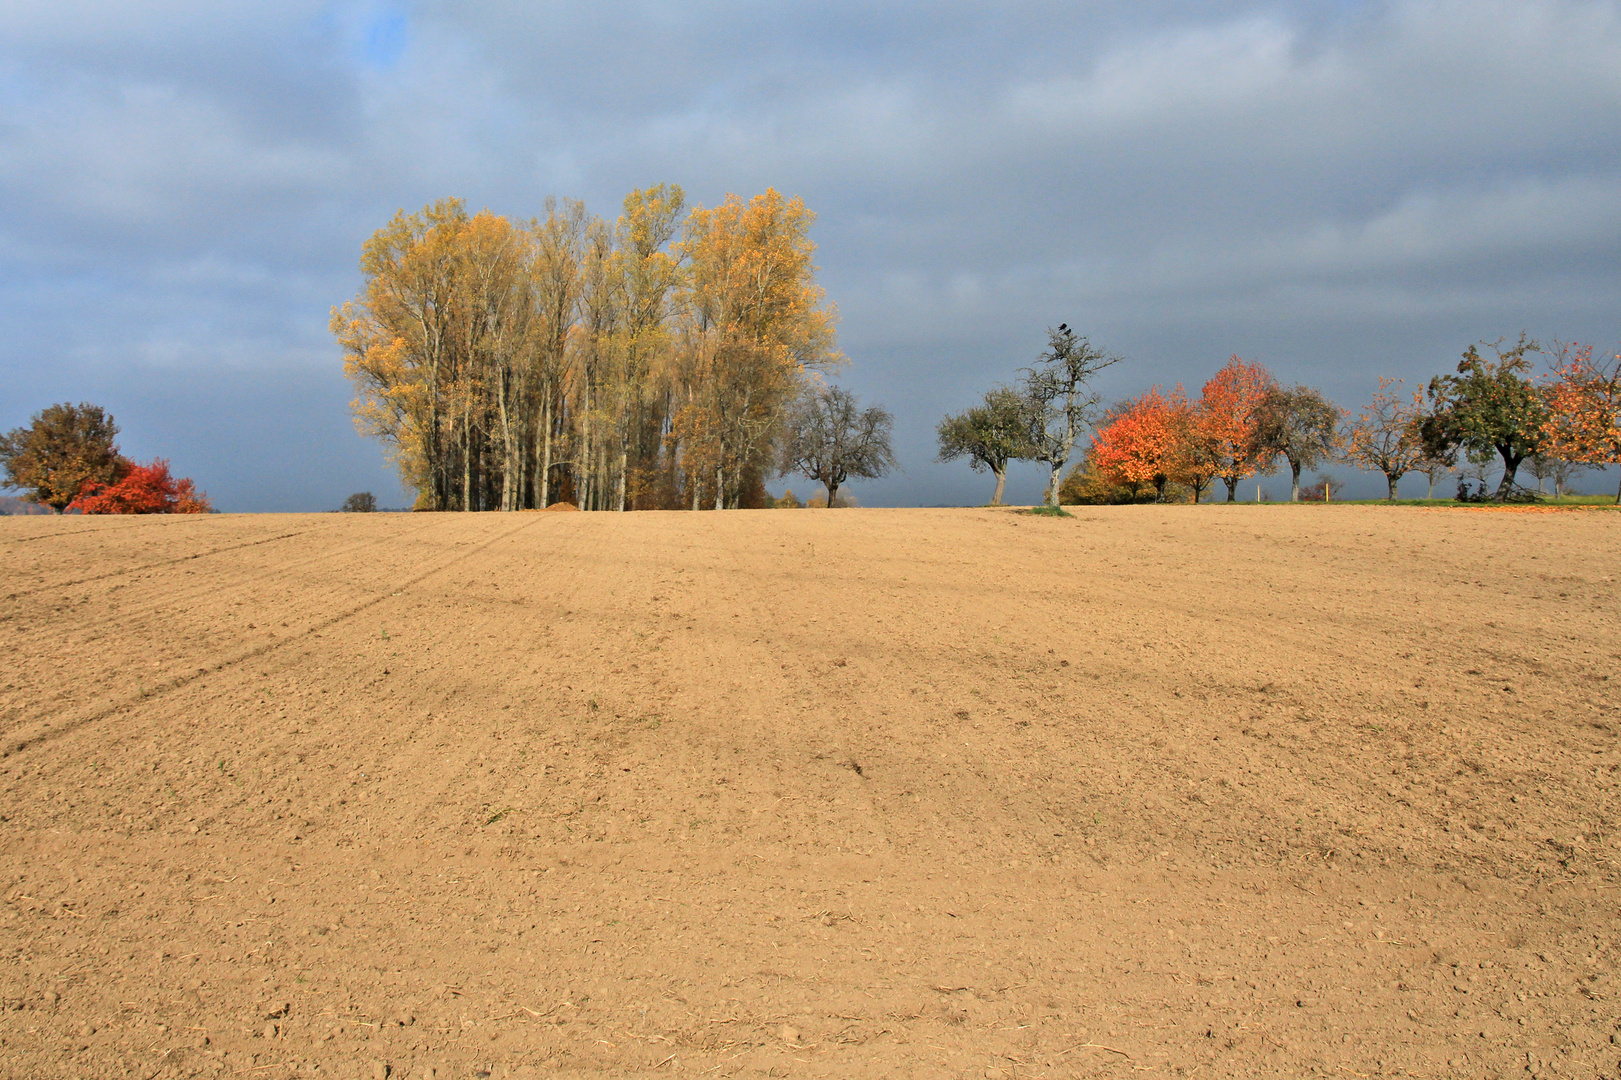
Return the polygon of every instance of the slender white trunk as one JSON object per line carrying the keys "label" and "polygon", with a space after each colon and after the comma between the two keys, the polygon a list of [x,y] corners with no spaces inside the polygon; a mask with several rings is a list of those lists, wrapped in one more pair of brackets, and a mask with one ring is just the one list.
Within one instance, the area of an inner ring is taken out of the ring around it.
{"label": "slender white trunk", "polygon": [[508,385],[507,376],[503,372],[498,381],[498,408],[503,434],[503,467],[501,508],[503,512],[509,512],[515,509],[513,504],[517,478],[517,460],[513,430],[507,405]]}
{"label": "slender white trunk", "polygon": [[545,509],[549,502],[549,477],[552,453],[552,401],[549,388],[546,392],[543,408],[543,433],[541,454],[538,508]]}
{"label": "slender white trunk", "polygon": [[462,450],[462,510],[465,512],[473,509],[471,496],[472,492],[471,467],[472,447],[470,420],[471,405],[470,401],[464,407],[462,422],[463,445]]}

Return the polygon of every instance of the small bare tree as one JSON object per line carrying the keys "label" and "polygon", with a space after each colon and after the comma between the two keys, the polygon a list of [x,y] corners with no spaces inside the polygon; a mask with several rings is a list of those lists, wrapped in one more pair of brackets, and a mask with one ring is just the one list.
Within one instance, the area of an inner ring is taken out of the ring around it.
{"label": "small bare tree", "polygon": [[843,388],[820,386],[805,389],[788,414],[780,465],[782,473],[799,473],[826,486],[828,508],[834,507],[839,487],[849,478],[877,478],[898,467],[891,446],[892,415],[878,405],[861,410],[854,395]]}
{"label": "small bare tree", "polygon": [[1553,480],[1553,496],[1561,497],[1571,480],[1585,470],[1586,466],[1539,452],[1525,458],[1524,466],[1538,482],[1537,489],[1539,493],[1544,492],[1546,481]]}
{"label": "small bare tree", "polygon": [[1301,470],[1314,468],[1333,457],[1340,441],[1338,430],[1342,412],[1314,388],[1297,385],[1289,388],[1273,387],[1267,392],[1256,412],[1256,438],[1263,446],[1287,459],[1291,470],[1291,501],[1298,501]]}
{"label": "small bare tree", "polygon": [[1023,370],[1020,392],[1025,404],[1025,427],[1029,458],[1049,465],[1050,477],[1045,496],[1046,506],[1058,507],[1062,472],[1068,462],[1076,440],[1088,423],[1090,412],[1102,400],[1088,385],[1099,372],[1122,359],[1092,344],[1062,323],[1056,329],[1048,329],[1049,346],[1034,366]]}
{"label": "small bare tree", "polygon": [[1401,476],[1420,468],[1425,458],[1425,443],[1419,426],[1423,418],[1422,399],[1416,392],[1410,401],[1403,399],[1401,379],[1393,381],[1381,376],[1372,401],[1347,428],[1345,434],[1345,459],[1360,469],[1382,472],[1387,481],[1387,497],[1391,500],[1397,499],[1397,486]]}
{"label": "small bare tree", "polygon": [[[1433,499],[1436,484],[1439,479],[1450,474],[1457,464],[1457,448],[1433,447],[1425,445],[1421,447],[1420,459],[1413,470],[1427,477],[1428,483],[1427,499]],[[1414,427],[1421,430],[1422,416]]]}

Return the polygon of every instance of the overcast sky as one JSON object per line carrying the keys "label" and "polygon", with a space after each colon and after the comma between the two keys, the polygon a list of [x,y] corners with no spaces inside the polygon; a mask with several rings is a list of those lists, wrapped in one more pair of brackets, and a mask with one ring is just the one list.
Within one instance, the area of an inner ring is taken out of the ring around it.
{"label": "overcast sky", "polygon": [[[513,217],[538,214],[546,194],[575,197],[611,217],[626,190],[669,180],[704,205],[774,187],[814,209],[821,282],[840,311],[845,385],[894,411],[903,475],[853,488],[869,506],[983,502],[989,478],[933,461],[933,425],[1036,357],[1047,326],[1066,321],[1124,357],[1102,387],[1113,398],[1180,381],[1195,389],[1233,353],[1356,406],[1383,374],[1422,384],[1475,340],[1518,333],[1617,346],[1621,322],[1621,6],[1551,0],[1400,2],[844,3],[378,3],[7,0],[0,14],[0,431],[56,400],[92,400],[116,414],[128,454],[168,457],[228,510],[322,510],[368,488],[387,506],[406,501],[379,445],[354,434],[328,309],[357,292],[360,242],[392,214],[449,194]],[[1010,496],[1036,499],[1040,469],[1016,473]]]}

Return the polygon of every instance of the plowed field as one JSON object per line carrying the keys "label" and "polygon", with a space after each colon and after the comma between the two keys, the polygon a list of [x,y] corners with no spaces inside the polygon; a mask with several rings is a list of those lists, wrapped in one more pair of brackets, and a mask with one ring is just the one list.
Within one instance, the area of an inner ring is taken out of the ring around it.
{"label": "plowed field", "polygon": [[0,1074],[16,1077],[788,1076],[1037,1077],[1157,1075],[1616,1076],[1621,1009],[1621,690],[1620,515],[1601,511],[1533,515],[1352,507],[1087,508],[1057,520],[998,510],[0,519]]}

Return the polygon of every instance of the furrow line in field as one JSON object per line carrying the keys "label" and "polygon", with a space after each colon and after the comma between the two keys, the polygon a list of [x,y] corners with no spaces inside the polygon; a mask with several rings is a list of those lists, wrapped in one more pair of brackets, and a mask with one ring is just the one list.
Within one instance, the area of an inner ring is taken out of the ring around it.
{"label": "furrow line in field", "polygon": [[[105,649],[107,640],[142,639],[172,676],[189,672],[196,664],[187,654],[206,660],[219,633],[238,634],[199,616],[210,599],[226,595],[254,601],[250,617],[267,627],[291,621],[296,625],[313,616],[304,610],[316,605],[314,614],[348,597],[370,594],[366,579],[397,571],[381,556],[367,557],[384,544],[419,534],[433,524],[418,522],[415,527],[390,535],[368,537],[350,545],[248,567],[242,555],[183,579],[173,572],[111,585],[92,605],[88,594],[70,603],[65,612],[31,614],[50,623],[56,651],[91,658],[83,679],[65,684],[50,678],[40,665],[20,662],[15,674],[22,686],[12,698],[27,704],[0,713],[6,727],[16,727],[31,717],[72,710],[100,682],[120,671],[127,658]],[[247,594],[257,586],[282,584],[297,571],[315,566],[340,587],[278,591],[272,599]],[[267,628],[251,635],[263,645],[272,635]],[[410,556],[409,547],[400,544],[401,556]],[[162,685],[164,672],[150,673]],[[297,631],[280,635],[284,640],[297,636]],[[7,617],[22,619],[21,608]],[[356,573],[357,563],[370,573]]]}
{"label": "furrow line in field", "polygon": [[196,672],[172,677],[139,694],[95,708],[63,723],[7,742],[0,750],[0,758],[7,758],[41,743],[53,740],[113,715],[149,698],[167,694],[214,673],[221,672],[280,649],[290,643],[327,629],[379,604],[393,596],[447,570],[500,541],[516,534],[534,523],[532,518],[497,536],[468,548],[446,562],[333,615],[307,626],[300,633],[261,644],[199,667]]}
{"label": "furrow line in field", "polygon": [[[222,581],[216,578],[207,578],[177,587],[164,587],[154,598],[138,597],[127,606],[120,607],[116,613],[97,617],[97,628],[116,629],[129,619],[167,607],[183,607],[182,601],[199,594],[217,594],[227,589],[237,589],[320,564],[339,564],[347,557],[416,535],[431,527],[431,521],[399,534],[368,538],[336,549],[324,549],[287,562],[249,569],[233,565],[236,576]],[[189,556],[179,561],[188,561],[199,556]],[[55,588],[68,588],[72,585],[62,585]],[[116,584],[113,589],[125,588]],[[113,595],[110,589],[104,596]]]}
{"label": "furrow line in field", "polygon": [[[528,795],[530,780],[515,762],[530,743],[529,722],[498,737],[493,722],[452,729],[447,725],[461,714],[458,706],[442,699],[431,722],[417,717],[412,735],[400,739],[381,766],[389,775],[413,777],[413,784],[390,787],[385,797],[389,811],[372,813],[371,842],[410,844],[460,826],[459,816],[480,802],[500,803],[532,815],[541,809]],[[528,579],[527,587],[548,586],[548,599],[563,610],[580,610],[589,591],[601,591],[602,580],[582,570],[581,551],[590,550],[592,565],[601,565],[601,536],[590,536],[576,525],[549,533],[545,577]],[[523,681],[513,659],[497,650],[487,650],[479,663],[479,673],[485,680],[497,682],[509,693]],[[484,622],[475,610],[456,613],[469,621],[458,628],[466,641],[472,644]],[[542,696],[551,698],[551,708],[560,712],[569,706],[555,683]],[[508,583],[524,581],[520,576],[499,571],[500,565],[491,561],[485,568]],[[521,710],[496,714],[504,724],[524,716]],[[499,624],[492,628],[510,643],[513,627]],[[526,656],[518,666],[527,669],[530,663],[545,663],[546,657]],[[489,769],[474,769],[473,761],[485,758]],[[515,546],[504,553],[519,558],[525,552]],[[454,695],[457,685],[439,688]]]}
{"label": "furrow line in field", "polygon": [[6,599],[16,599],[50,590],[64,589],[146,570],[156,569],[229,552],[275,543],[303,535],[314,530],[306,529],[283,533],[271,537],[224,546],[182,556],[114,570],[86,577],[59,582],[46,582],[31,588],[12,591],[7,594]]}
{"label": "furrow line in field", "polygon": [[216,515],[182,514],[160,515],[111,516],[113,522],[96,527],[74,528],[61,529],[54,532],[23,536],[0,537],[0,543],[19,544],[57,537],[68,536],[75,537],[112,531],[130,532],[154,529],[183,527],[187,525],[220,524],[223,519]]}

